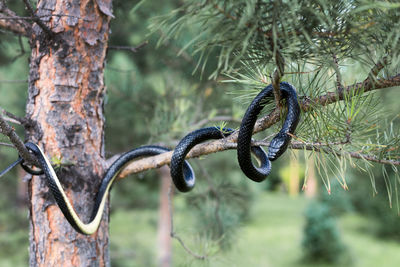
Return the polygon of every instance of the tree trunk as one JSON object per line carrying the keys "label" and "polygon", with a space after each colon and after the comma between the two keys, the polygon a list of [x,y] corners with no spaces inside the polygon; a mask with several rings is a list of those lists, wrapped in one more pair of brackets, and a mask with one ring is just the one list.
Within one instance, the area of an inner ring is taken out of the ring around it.
{"label": "tree trunk", "polygon": [[171,214],[170,209],[173,209],[170,206],[170,201],[169,197],[174,197],[173,196],[171,191],[171,196],[169,196],[169,192],[172,185],[172,179],[170,175],[170,167],[164,166],[159,169],[160,179],[160,188],[159,211],[158,234],[158,267],[170,267],[172,262],[172,257],[171,234]]}
{"label": "tree trunk", "polygon": [[[104,156],[104,122],[103,105],[105,90],[103,79],[103,73],[109,30],[111,0],[43,0],[38,3],[37,14],[54,33],[51,37],[35,24],[31,41],[32,49],[30,65],[28,98],[26,111],[28,117],[38,124],[27,130],[28,138],[39,144],[49,158],[55,157],[65,162],[72,162],[72,166],[64,167],[58,172],[58,176],[77,213],[84,221],[88,220],[92,209],[94,197],[104,172],[105,161]],[[33,176],[29,184],[30,212],[30,266],[102,266],[109,265],[108,241],[108,207],[103,215],[103,220],[99,229],[95,234],[88,236],[77,233],[68,223],[55,203],[43,176]],[[44,17],[51,14],[56,16]]]}

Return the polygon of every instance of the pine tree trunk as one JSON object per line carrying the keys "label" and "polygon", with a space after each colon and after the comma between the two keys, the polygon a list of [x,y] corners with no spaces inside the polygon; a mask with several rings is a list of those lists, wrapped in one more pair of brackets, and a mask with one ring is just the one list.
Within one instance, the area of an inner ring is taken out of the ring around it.
{"label": "pine tree trunk", "polygon": [[158,230],[158,267],[170,267],[172,263],[172,255],[171,232],[171,214],[170,209],[173,207],[170,207],[170,197],[173,198],[172,191],[169,197],[169,192],[172,184],[172,180],[169,167],[164,166],[159,169],[160,179],[161,183],[160,184],[159,215]]}
{"label": "pine tree trunk", "polygon": [[[72,166],[62,168],[58,175],[76,211],[85,222],[89,219],[95,195],[104,172],[104,139],[103,135],[104,121],[103,106],[105,90],[103,79],[103,72],[109,32],[109,27],[111,4],[111,0],[82,0],[78,1],[56,0],[41,0],[38,4],[38,15],[56,35],[49,37],[38,25],[34,26],[30,67],[28,98],[26,111],[28,117],[37,122],[37,126],[26,131],[28,138],[39,144],[49,158],[56,157],[65,162],[72,162]],[[101,226],[95,234],[88,236],[77,233],[64,218],[48,188],[43,176],[33,176],[29,184],[30,212],[30,266],[102,266],[109,265],[108,241],[108,208],[106,209]],[[52,14],[57,16],[43,17]]]}

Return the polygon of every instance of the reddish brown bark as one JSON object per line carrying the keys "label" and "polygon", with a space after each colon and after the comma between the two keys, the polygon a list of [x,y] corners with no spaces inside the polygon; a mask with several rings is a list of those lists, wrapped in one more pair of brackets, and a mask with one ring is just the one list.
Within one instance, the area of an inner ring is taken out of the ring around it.
{"label": "reddish brown bark", "polygon": [[[51,37],[35,24],[33,29],[29,84],[29,93],[26,112],[28,117],[36,122],[37,126],[27,131],[29,139],[39,143],[49,158],[54,157],[60,158],[64,161],[72,162],[73,166],[64,168],[57,174],[78,214],[87,222],[90,216],[94,197],[104,171],[104,157],[103,130],[104,126],[103,101],[105,90],[103,79],[103,71],[109,31],[110,14],[105,14],[104,10],[111,10],[110,1],[100,0],[43,0],[38,3],[38,15],[62,14],[69,15],[64,17],[56,16],[45,19],[45,25],[55,33]],[[29,184],[30,206],[30,266],[102,266],[109,265],[108,244],[108,209],[104,214],[103,221],[98,231],[89,237],[79,234],[69,225],[56,205],[43,177],[33,176]]]}

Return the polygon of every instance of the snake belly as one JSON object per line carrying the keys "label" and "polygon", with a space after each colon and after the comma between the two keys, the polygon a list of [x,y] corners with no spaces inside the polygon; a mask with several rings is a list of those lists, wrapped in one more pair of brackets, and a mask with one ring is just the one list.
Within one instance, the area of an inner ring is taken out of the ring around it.
{"label": "snake belly", "polygon": [[[51,164],[39,146],[31,142],[24,144],[37,158],[40,164],[40,167],[44,173],[49,188],[53,195],[56,202],[66,219],[77,232],[88,235],[93,234],[98,228],[100,224],[107,197],[113,183],[120,172],[129,162],[140,157],[153,156],[170,151],[170,149],[159,146],[145,146],[134,149],[127,152],[122,155],[117,159],[113,163],[108,169],[102,181],[96,196],[92,213],[89,223],[84,223],[75,212],[72,205],[67,197],[57,176]],[[194,176],[192,168],[186,161],[183,164],[184,174]]]}

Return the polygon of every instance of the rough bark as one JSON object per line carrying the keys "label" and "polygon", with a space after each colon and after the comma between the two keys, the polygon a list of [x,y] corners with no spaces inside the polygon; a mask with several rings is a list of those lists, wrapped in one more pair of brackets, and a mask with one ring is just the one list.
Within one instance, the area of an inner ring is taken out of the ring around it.
{"label": "rough bark", "polygon": [[[103,81],[103,70],[109,32],[110,15],[103,11],[111,11],[111,0],[41,0],[37,6],[37,14],[54,35],[50,36],[38,25],[34,24],[31,42],[32,50],[30,66],[28,98],[26,110],[28,118],[37,123],[36,127],[27,130],[28,138],[40,144],[49,158],[55,157],[74,164],[59,170],[58,175],[75,209],[84,221],[88,220],[91,213],[94,197],[102,177],[105,165],[103,135],[104,122],[103,103],[105,88]],[[109,265],[108,241],[108,207],[103,215],[103,221],[98,231],[89,237],[76,232],[65,219],[56,204],[48,188],[43,176],[33,176],[29,183],[30,211],[30,266],[102,266]],[[69,16],[56,16],[42,17],[50,14],[64,14]]]}

